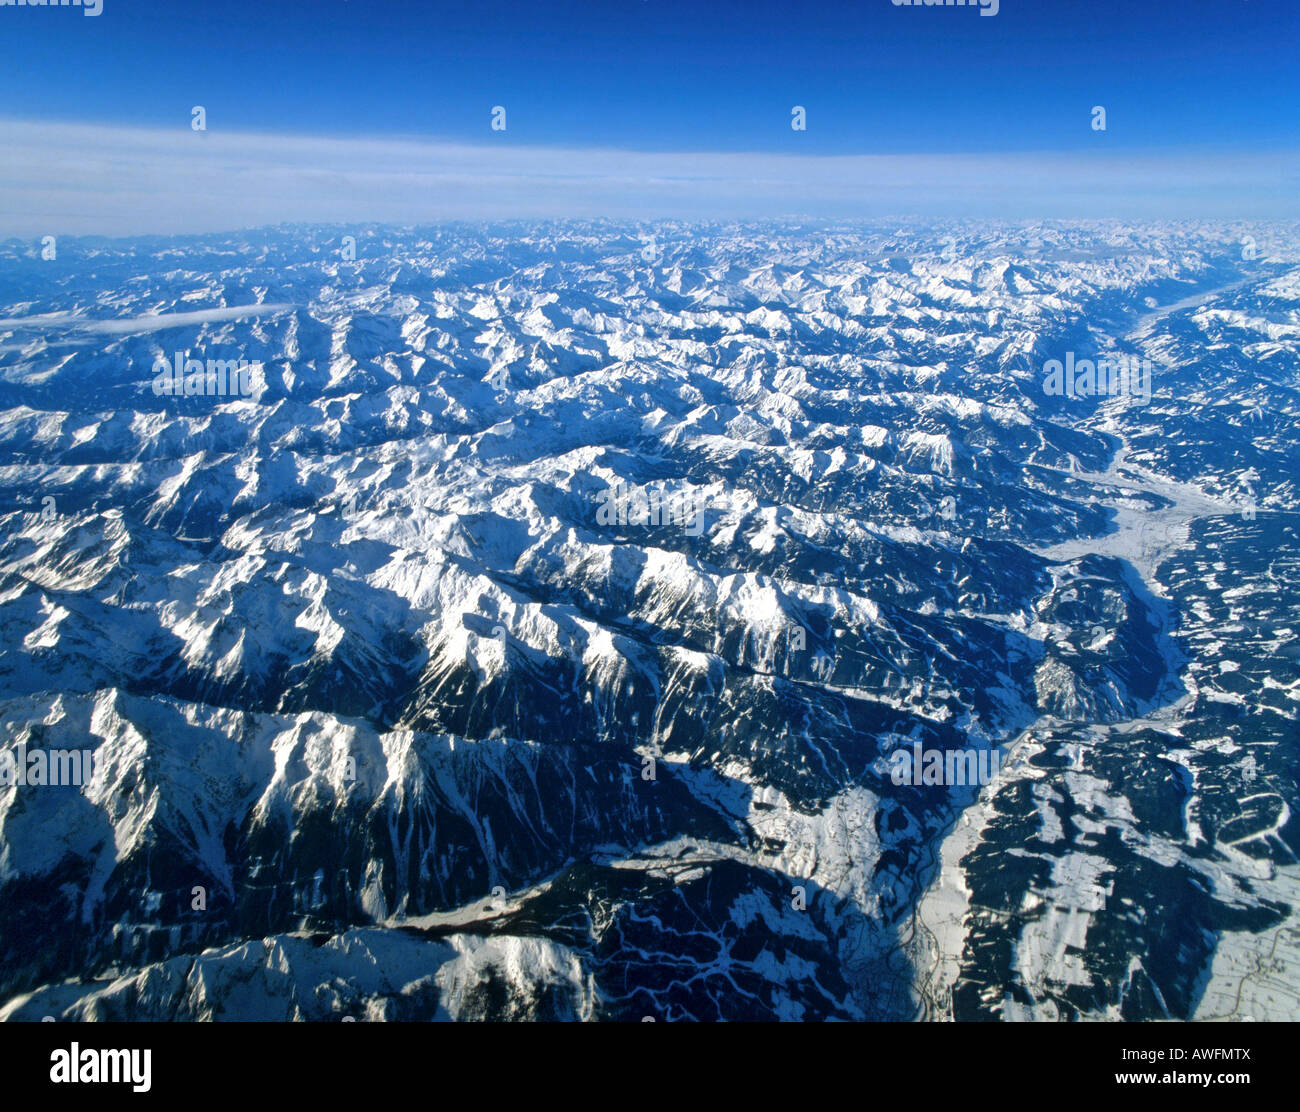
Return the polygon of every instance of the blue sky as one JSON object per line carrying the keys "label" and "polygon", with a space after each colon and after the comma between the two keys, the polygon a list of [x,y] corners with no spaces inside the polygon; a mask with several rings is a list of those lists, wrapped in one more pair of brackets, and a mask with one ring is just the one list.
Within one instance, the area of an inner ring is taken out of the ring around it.
{"label": "blue sky", "polygon": [[[190,108],[199,103],[207,110],[209,135],[280,136],[297,140],[388,140],[428,144],[430,166],[444,146],[510,148],[526,164],[528,151],[605,152],[662,152],[665,177],[694,173],[688,155],[795,156],[813,182],[818,158],[891,156],[903,181],[921,156],[1008,156],[1008,174],[1032,153],[1050,167],[1039,199],[1046,203],[1071,165],[1085,175],[1144,161],[1146,188],[1130,174],[1109,193],[1115,215],[1151,208],[1164,196],[1172,215],[1213,215],[1223,206],[1294,216],[1295,153],[1300,149],[1300,80],[1295,73],[1300,6],[1287,0],[1001,0],[993,18],[974,7],[899,7],[887,0],[843,2],[568,0],[363,3],[359,0],[192,3],[104,0],[102,15],[87,18],[78,8],[0,8],[8,65],[0,69],[0,114],[9,122],[88,125],[141,135],[190,137]],[[627,183],[623,200],[651,215],[690,215],[690,197]],[[1235,183],[1187,181],[1188,158],[1243,168]],[[736,215],[800,208],[795,185],[778,202],[735,195]],[[32,208],[39,184],[25,172],[1,184],[38,220],[58,217]],[[48,131],[59,162],[77,157],[67,126]],[[1008,182],[1007,214],[1020,210],[1026,187]],[[792,131],[789,112],[796,103],[807,108],[807,131]],[[507,131],[490,130],[490,109],[506,106]],[[982,209],[953,191],[952,216]],[[593,207],[575,184],[568,195],[575,213]],[[1104,134],[1090,127],[1094,104],[1108,111]],[[874,198],[906,211],[906,193]],[[325,173],[338,173],[348,159],[338,151]],[[160,162],[158,190],[168,188]]]}

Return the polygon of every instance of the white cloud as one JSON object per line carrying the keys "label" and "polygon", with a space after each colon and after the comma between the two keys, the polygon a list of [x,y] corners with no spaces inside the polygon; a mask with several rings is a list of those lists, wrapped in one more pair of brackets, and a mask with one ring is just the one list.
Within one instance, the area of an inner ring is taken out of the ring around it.
{"label": "white cloud", "polygon": [[1300,159],[1294,154],[1190,154],[1109,155],[1097,153],[811,156],[747,153],[674,153],[529,147],[492,142],[477,146],[419,139],[319,138],[190,130],[184,123],[171,131],[0,120],[0,145],[6,153],[0,179],[0,235],[197,233],[285,222],[349,223],[564,217],[683,218],[947,216],[951,217],[1292,218],[1300,214]]}
{"label": "white cloud", "polygon": [[267,303],[162,314],[151,314],[121,319],[92,319],[69,313],[58,313],[0,319],[0,329],[39,328],[44,332],[67,330],[115,334],[136,334],[188,325],[228,321],[251,316],[262,316],[289,310],[294,306],[284,303]]}

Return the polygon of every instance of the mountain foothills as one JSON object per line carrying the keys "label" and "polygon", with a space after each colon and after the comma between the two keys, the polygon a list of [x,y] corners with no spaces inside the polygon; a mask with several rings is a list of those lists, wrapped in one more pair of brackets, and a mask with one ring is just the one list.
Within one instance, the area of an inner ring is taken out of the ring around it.
{"label": "mountain foothills", "polygon": [[[716,1020],[1300,1017],[1300,511],[1300,228],[1199,225],[560,225],[280,228],[219,237],[0,243],[0,1017],[5,1019]],[[1114,390],[1105,364],[1150,361],[1149,399]],[[1045,390],[1048,362],[1100,367],[1090,388]],[[84,783],[56,776],[65,752],[91,752]],[[239,389],[213,391],[208,360],[238,368]]]}

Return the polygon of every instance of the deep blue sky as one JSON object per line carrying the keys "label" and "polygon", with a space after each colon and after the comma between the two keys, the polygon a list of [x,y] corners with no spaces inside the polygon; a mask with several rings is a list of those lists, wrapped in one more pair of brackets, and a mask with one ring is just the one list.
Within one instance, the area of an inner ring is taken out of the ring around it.
{"label": "deep blue sky", "polygon": [[[1286,0],[1004,0],[994,18],[968,8],[899,8],[884,0],[825,3],[693,0],[569,0],[428,2],[104,0],[103,15],[89,19],[77,8],[1,8],[0,114],[10,119],[188,127],[190,106],[205,105],[210,129],[315,135],[396,135],[486,142],[491,105],[507,106],[510,144],[597,146],[642,150],[846,153],[1030,151],[1204,149],[1263,151],[1300,148],[1300,4]],[[1110,127],[1103,138],[1088,127],[1092,104],[1106,105]],[[790,130],[790,107],[808,108],[808,132]]]}

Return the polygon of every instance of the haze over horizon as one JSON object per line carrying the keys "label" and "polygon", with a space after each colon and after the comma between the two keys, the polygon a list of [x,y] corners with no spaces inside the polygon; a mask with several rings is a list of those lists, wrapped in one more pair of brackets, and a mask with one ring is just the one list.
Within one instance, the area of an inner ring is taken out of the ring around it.
{"label": "haze over horizon", "polygon": [[[635,4],[604,12],[576,3],[367,6],[341,0],[277,11],[241,2],[183,12],[151,1],[128,5],[107,0],[96,18],[77,8],[6,8],[0,14],[17,65],[0,75],[6,172],[0,183],[0,235],[194,233],[274,223],[532,218],[980,217],[1293,219],[1300,214],[1299,96],[1291,67],[1298,20],[1294,7],[1274,2],[1188,3],[1173,14],[1107,1],[1045,5],[1002,2],[994,19],[973,8],[899,7],[886,0],[806,11],[786,4]],[[123,68],[122,57],[150,58],[147,69]],[[198,105],[206,130],[193,130]]]}

